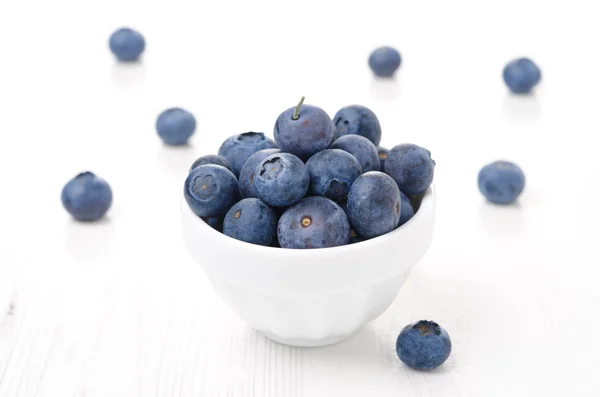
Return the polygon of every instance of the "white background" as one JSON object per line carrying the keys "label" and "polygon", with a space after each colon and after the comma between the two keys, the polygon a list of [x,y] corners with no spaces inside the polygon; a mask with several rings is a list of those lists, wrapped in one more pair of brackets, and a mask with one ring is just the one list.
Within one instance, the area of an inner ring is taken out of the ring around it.
{"label": "white background", "polygon": [[[598,229],[600,218],[597,149],[600,70],[598,13],[593,1],[366,1],[222,2],[76,1],[0,2],[0,368],[0,396],[255,396],[260,397],[319,396],[599,396],[600,308]],[[429,253],[415,268],[391,309],[351,340],[325,349],[297,349],[274,344],[248,328],[217,298],[199,266],[187,256],[181,241],[178,205],[186,170],[197,155],[213,153],[227,136],[251,130],[271,133],[277,114],[296,103],[301,95],[332,114],[346,104],[359,103],[372,108],[381,119],[384,147],[408,141],[429,148],[437,163],[438,213],[435,238]],[[405,324],[422,318],[438,320],[450,333],[455,349],[443,368],[425,373],[409,370],[398,361],[394,349],[396,335]],[[106,220],[90,226],[71,222],[58,199],[64,183],[82,170],[91,170],[111,182],[115,202]],[[517,206],[502,208],[486,204],[478,192],[475,180],[480,167],[499,158],[520,163],[527,177],[527,188]],[[164,148],[153,130],[157,113],[170,106],[183,106],[197,115],[198,127],[190,148]],[[532,97],[512,98],[501,80],[502,67],[513,57],[530,56],[542,67],[542,83]],[[122,24],[139,29],[147,39],[147,50],[140,65],[117,65],[107,48],[108,35]],[[370,50],[385,43],[399,48],[404,60],[396,81],[375,81],[366,64]]]}

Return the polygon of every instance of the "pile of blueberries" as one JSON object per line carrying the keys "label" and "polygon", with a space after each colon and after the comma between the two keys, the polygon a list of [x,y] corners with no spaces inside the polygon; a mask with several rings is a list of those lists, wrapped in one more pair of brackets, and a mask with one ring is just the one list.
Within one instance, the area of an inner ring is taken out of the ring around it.
{"label": "pile of blueberries", "polygon": [[412,144],[401,144],[389,150],[377,146],[381,139],[381,127],[376,115],[368,108],[358,105],[346,106],[338,111],[332,119],[322,108],[303,104],[304,96],[298,105],[281,112],[275,123],[273,141],[262,133],[248,132],[230,137],[221,146],[217,155],[203,156],[194,162],[184,184],[184,196],[191,210],[214,228],[235,239],[259,245],[301,249],[335,247],[376,237],[392,231],[409,220],[414,214],[413,201],[426,191],[432,183],[435,164],[428,150]]}
{"label": "pile of blueberries", "polygon": [[[235,239],[259,245],[297,249],[335,247],[358,242],[385,234],[404,224],[413,216],[423,194],[432,183],[435,165],[428,150],[412,144],[400,144],[389,150],[379,146],[381,138],[381,127],[375,114],[365,106],[354,105],[341,108],[332,119],[320,108],[303,104],[304,97],[299,104],[286,110],[276,120],[273,141],[262,133],[248,132],[230,137],[221,146],[217,155],[202,156],[192,165],[184,186],[184,196],[191,210],[212,227]],[[451,342],[448,333],[435,322],[423,320],[404,327],[397,338],[396,348],[399,358],[408,366],[418,369],[433,369],[444,363],[451,353]],[[82,172],[64,186],[61,199],[64,207],[76,220],[89,222],[102,218],[111,206],[113,197],[109,184],[91,172]],[[478,177],[479,190],[492,204],[512,204],[524,189],[525,177],[519,166],[507,161],[497,161],[482,167]],[[196,120],[190,112],[180,108],[164,110],[157,118],[156,131],[166,145],[185,145],[196,130]],[[513,94],[529,94],[541,80],[541,71],[529,58],[518,58],[507,64],[503,72],[504,82]],[[144,37],[134,29],[120,28],[111,35],[108,45],[119,62],[137,62],[147,46]],[[367,63],[377,78],[393,78],[401,63],[400,53],[392,47],[381,47],[371,53]]]}

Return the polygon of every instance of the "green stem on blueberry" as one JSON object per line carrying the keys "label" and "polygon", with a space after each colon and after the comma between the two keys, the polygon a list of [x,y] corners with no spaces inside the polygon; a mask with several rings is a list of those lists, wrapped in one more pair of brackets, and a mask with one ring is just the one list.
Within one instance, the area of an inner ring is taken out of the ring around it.
{"label": "green stem on blueberry", "polygon": [[299,113],[298,115],[301,106],[302,106],[303,103],[305,98],[306,97],[302,96],[297,106],[296,107],[292,117],[293,120],[298,120],[299,118]]}

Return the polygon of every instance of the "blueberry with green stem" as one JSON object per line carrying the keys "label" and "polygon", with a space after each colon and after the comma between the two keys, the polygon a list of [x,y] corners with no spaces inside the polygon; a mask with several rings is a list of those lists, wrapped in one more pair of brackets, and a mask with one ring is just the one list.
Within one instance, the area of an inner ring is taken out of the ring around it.
{"label": "blueberry with green stem", "polygon": [[289,108],[280,114],[276,121],[274,129],[274,135],[275,141],[281,150],[295,155],[305,161],[316,153],[325,149],[329,146],[333,139],[335,132],[335,125],[327,113],[322,109],[318,107],[310,105],[304,105],[304,98],[303,96],[297,106]]}

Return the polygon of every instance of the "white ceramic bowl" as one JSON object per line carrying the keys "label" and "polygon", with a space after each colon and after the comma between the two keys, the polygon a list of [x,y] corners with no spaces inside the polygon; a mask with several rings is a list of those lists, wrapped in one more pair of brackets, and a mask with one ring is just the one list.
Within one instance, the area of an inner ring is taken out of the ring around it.
{"label": "white ceramic bowl", "polygon": [[292,346],[323,346],[339,342],[350,337],[364,325],[381,315],[394,300],[412,268],[425,254],[432,240],[435,210],[435,193],[432,186],[425,194],[416,215],[403,226],[388,234],[360,243],[334,248],[299,250],[265,247],[239,241],[217,232],[191,211],[184,199],[181,204],[184,241],[191,255],[204,269],[218,294],[244,321],[272,340]]}

